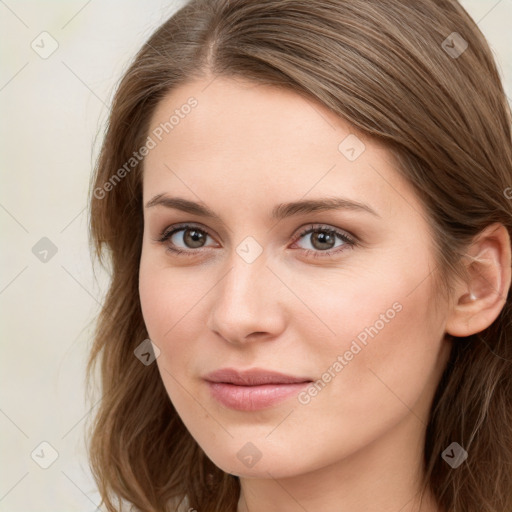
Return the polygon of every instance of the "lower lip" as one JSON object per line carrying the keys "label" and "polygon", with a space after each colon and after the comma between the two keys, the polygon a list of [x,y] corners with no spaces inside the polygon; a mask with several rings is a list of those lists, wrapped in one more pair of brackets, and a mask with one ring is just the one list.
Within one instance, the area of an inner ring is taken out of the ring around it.
{"label": "lower lip", "polygon": [[252,411],[267,408],[281,402],[294,395],[296,395],[311,382],[305,382],[290,384],[270,384],[251,386],[245,386],[207,381],[212,396],[226,407],[242,411]]}

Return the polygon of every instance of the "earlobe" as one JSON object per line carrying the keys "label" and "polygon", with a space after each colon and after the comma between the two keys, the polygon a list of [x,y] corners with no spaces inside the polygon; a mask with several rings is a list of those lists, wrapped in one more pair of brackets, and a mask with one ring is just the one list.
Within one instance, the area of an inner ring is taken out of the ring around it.
{"label": "earlobe", "polygon": [[492,324],[499,315],[505,303],[511,282],[511,254],[510,237],[504,225],[499,223],[494,223],[482,231],[475,239],[467,251],[465,257],[469,281],[459,282],[456,288],[451,308],[447,320],[445,329],[448,334],[458,337],[465,337],[483,331]]}

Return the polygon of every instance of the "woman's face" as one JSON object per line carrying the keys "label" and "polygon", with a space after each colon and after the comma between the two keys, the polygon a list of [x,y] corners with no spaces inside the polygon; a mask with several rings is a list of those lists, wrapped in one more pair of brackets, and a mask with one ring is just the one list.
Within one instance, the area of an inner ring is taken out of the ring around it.
{"label": "woman's face", "polygon": [[[361,460],[377,452],[398,458],[420,458],[421,440],[431,401],[450,347],[443,338],[446,314],[442,304],[432,308],[435,265],[431,235],[418,198],[394,168],[391,155],[382,147],[357,133],[354,128],[319,104],[289,91],[219,77],[213,81],[196,81],[176,89],[160,103],[151,121],[143,178],[144,236],[140,269],[140,299],[149,336],[161,352],[156,361],[167,393],[186,427],[212,461],[224,471],[240,476],[283,477],[306,473],[340,462]],[[228,374],[219,374],[217,385],[205,380],[209,373],[228,368],[242,373],[251,370],[279,372],[302,382],[284,384],[285,378],[263,377],[232,382]],[[339,201],[338,208],[307,205],[326,200]]]}

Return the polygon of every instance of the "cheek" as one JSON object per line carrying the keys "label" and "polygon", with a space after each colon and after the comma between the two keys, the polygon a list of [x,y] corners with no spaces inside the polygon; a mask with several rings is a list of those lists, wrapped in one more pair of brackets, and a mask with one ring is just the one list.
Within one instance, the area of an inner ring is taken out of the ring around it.
{"label": "cheek", "polygon": [[[192,289],[185,283],[180,283],[180,273],[168,268],[160,268],[142,257],[139,275],[139,292],[142,312],[146,328],[150,339],[160,350],[160,354],[156,361],[164,386],[171,401],[182,417],[189,417],[192,413],[193,405],[190,401],[190,396],[183,391],[183,384],[188,388],[188,374],[198,350],[196,341],[199,337],[193,330],[198,322],[190,322],[194,314],[193,305],[198,303],[201,293]],[[200,420],[194,417],[196,422]]]}
{"label": "cheek", "polygon": [[139,278],[139,293],[143,318],[150,338],[154,341],[160,340],[162,330],[165,329],[164,325],[167,312],[173,307],[170,303],[171,295],[159,278],[160,274],[153,269],[148,265],[141,264]]}
{"label": "cheek", "polygon": [[143,317],[149,337],[161,351],[157,361],[164,382],[171,398],[175,395],[173,375],[179,378],[192,378],[191,372],[196,370],[198,354],[202,354],[201,340],[204,339],[205,321],[204,313],[206,294],[213,284],[199,276],[193,275],[198,271],[173,268],[164,265],[159,261],[152,261],[151,257],[145,258],[142,254],[139,276],[139,293]]}
{"label": "cheek", "polygon": [[[296,424],[290,422],[274,432],[273,436],[285,445],[293,439],[315,454],[316,460],[324,461],[343,457],[370,443],[410,415],[414,421],[427,423],[429,399],[436,387],[443,361],[440,357],[443,321],[426,308],[430,292],[426,286],[419,287],[412,293],[406,282],[392,288],[385,288],[361,301],[348,301],[344,294],[336,304],[329,303],[329,319],[338,336],[320,340],[311,337],[309,356],[317,371],[317,380],[298,400],[295,416]],[[303,436],[306,431],[314,431],[316,436],[326,440],[325,445],[306,446]]]}
{"label": "cheek", "polygon": [[[329,380],[329,374],[336,375],[325,387],[332,388],[325,395],[326,400],[343,406],[343,422],[352,421],[354,429],[372,411],[381,411],[381,422],[393,422],[413,409],[424,392],[430,392],[436,384],[440,365],[439,359],[443,336],[443,324],[440,318],[427,308],[430,291],[425,283],[410,294],[412,287],[403,282],[364,300],[361,296],[358,301],[344,303],[345,311],[340,310],[335,330],[340,333],[335,344],[330,344],[330,357],[324,365],[324,373],[320,384],[321,394],[323,381]],[[422,416],[427,412],[418,410],[418,415]]]}
{"label": "cheek", "polygon": [[[182,323],[187,323],[187,314],[193,314],[193,305],[198,303],[201,295],[197,280],[192,280],[179,270],[167,267],[151,255],[145,255],[143,250],[139,272],[139,294],[143,316],[150,338],[156,342],[163,342],[173,338],[175,329]],[[191,281],[195,285],[191,287]]]}
{"label": "cheek", "polygon": [[[320,379],[318,395],[324,395],[326,400],[341,403],[348,406],[354,413],[353,417],[363,416],[370,406],[378,406],[379,401],[385,401],[394,411],[401,398],[406,404],[414,404],[424,387],[429,384],[439,365],[438,359],[443,337],[443,318],[428,307],[432,292],[432,277],[421,280],[417,276],[428,275],[429,263],[424,255],[418,255],[416,259],[411,258],[411,262],[421,262],[420,269],[411,264],[404,268],[407,262],[394,259],[386,266],[382,265],[378,271],[368,269],[332,282],[329,292],[325,286],[304,288],[304,297],[308,297],[310,307],[330,329],[331,333],[316,319],[315,324],[322,336],[309,331],[310,357]],[[302,321],[299,328],[303,330],[307,329],[307,323]],[[322,398],[315,397],[314,401],[323,402]]]}

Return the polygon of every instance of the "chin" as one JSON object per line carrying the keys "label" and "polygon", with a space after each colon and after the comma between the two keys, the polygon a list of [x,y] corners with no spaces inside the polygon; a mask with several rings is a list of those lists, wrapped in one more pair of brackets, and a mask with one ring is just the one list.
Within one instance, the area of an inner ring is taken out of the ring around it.
{"label": "chin", "polygon": [[[221,453],[204,450],[206,454],[214,464],[226,473],[239,477],[256,479],[260,478],[267,479],[270,477],[277,478],[281,478],[292,477],[308,470],[297,465],[296,452],[291,460],[287,460],[279,453],[270,453],[268,448],[258,453],[248,442],[243,444],[241,449],[226,450]],[[228,452],[231,457],[225,457]]]}

